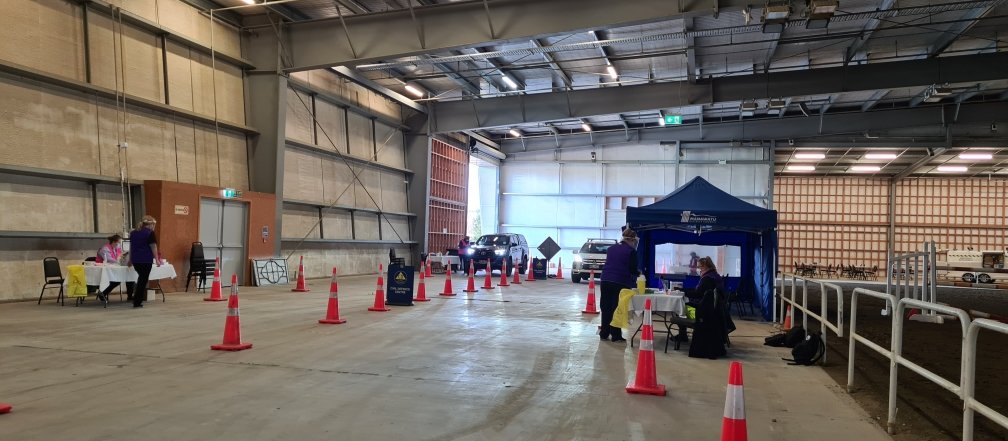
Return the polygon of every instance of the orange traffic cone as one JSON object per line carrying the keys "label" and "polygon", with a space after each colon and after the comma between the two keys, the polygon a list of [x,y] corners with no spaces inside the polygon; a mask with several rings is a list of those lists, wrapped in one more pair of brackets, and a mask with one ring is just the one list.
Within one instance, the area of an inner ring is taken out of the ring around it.
{"label": "orange traffic cone", "polygon": [[338,296],[337,269],[334,265],[332,273],[332,277],[330,290],[330,294],[326,316],[324,319],[320,319],[318,323],[325,324],[341,324],[346,323],[346,320],[340,319],[339,315]]}
{"label": "orange traffic cone", "polygon": [[421,301],[423,302],[430,301],[430,299],[426,298],[425,277],[425,274],[423,270],[424,268],[423,264],[420,273],[420,278],[417,290],[417,294],[413,300],[416,301]]}
{"label": "orange traffic cone", "polygon": [[463,292],[469,293],[473,293],[477,292],[475,287],[474,276],[474,266],[473,261],[470,261],[469,275],[468,276],[467,287]]}
{"label": "orange traffic cone", "polygon": [[370,311],[385,312],[390,310],[385,304],[384,282],[382,274],[383,267],[380,263],[375,294],[374,306],[367,309]]}
{"label": "orange traffic cone", "polygon": [[600,312],[596,307],[594,275],[593,269],[591,272],[590,270],[588,289],[588,294],[586,308],[582,312],[585,314],[599,314]]}
{"label": "orange traffic cone", "polygon": [[492,284],[492,270],[488,259],[485,270],[485,278],[483,286],[480,288],[485,289],[492,289],[496,288]]}
{"label": "orange traffic cone", "polygon": [[209,297],[204,298],[204,301],[222,301],[226,300],[222,296],[221,288],[220,271],[220,260],[219,256],[216,260],[216,263],[214,271],[214,279],[212,283],[211,293]]}
{"label": "orange traffic cone", "polygon": [[303,256],[300,257],[296,287],[291,292],[308,292],[310,291],[306,286],[304,274]]}
{"label": "orange traffic cone", "polygon": [[453,290],[451,279],[451,273],[450,269],[445,271],[445,277],[446,275],[444,286],[444,290],[438,295],[443,296],[454,296],[456,295]]}
{"label": "orange traffic cone", "polygon": [[432,272],[430,264],[431,260],[430,256],[428,254],[425,267],[425,277],[428,278],[432,277]]}
{"label": "orange traffic cone", "polygon": [[791,306],[789,305],[786,311],[786,312],[783,323],[783,330],[787,331],[791,329],[792,325],[791,312]]}
{"label": "orange traffic cone", "polygon": [[503,260],[502,264],[501,275],[500,280],[498,284],[499,286],[504,287],[510,286],[508,282],[507,271],[507,262]]}
{"label": "orange traffic cone", "polygon": [[535,259],[530,258],[528,264],[526,281],[535,281],[534,273],[533,260]]}
{"label": "orange traffic cone", "polygon": [[511,284],[515,285],[523,283],[521,281],[521,280],[518,267],[516,267],[512,270],[513,274],[513,277],[511,283]]}
{"label": "orange traffic cone", "polygon": [[562,258],[559,258],[558,261],[559,262],[557,268],[558,268],[556,276],[557,281],[558,280],[563,280],[562,262]]}
{"label": "orange traffic cone", "polygon": [[3,414],[8,413],[12,410],[13,406],[9,404],[4,403],[0,403],[0,414]]}
{"label": "orange traffic cone", "polygon": [[228,311],[226,319],[224,334],[222,343],[210,346],[211,350],[234,351],[238,351],[248,349],[252,347],[252,343],[241,343],[239,309],[238,286],[237,276],[235,273],[231,280],[231,292],[228,299]]}
{"label": "orange traffic cone", "polygon": [[651,299],[646,299],[644,311],[643,327],[640,339],[638,357],[638,361],[635,379],[626,386],[627,393],[647,394],[665,396],[666,394],[666,385],[658,384],[657,381],[655,358],[653,347],[653,333],[652,320]]}
{"label": "orange traffic cone", "polygon": [[722,428],[721,441],[747,441],[747,430],[746,426],[743,384],[742,366],[740,362],[733,361],[730,366],[729,376],[727,389]]}

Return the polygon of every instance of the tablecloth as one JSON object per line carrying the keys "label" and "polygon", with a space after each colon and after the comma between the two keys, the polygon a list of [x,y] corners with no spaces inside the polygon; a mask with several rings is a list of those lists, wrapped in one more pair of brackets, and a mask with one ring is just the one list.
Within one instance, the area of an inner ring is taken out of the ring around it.
{"label": "tablecloth", "polygon": [[[84,266],[84,269],[88,285],[97,285],[100,291],[105,289],[111,282],[135,282],[139,276],[132,267],[117,265],[95,265],[93,266]],[[149,280],[173,279],[177,277],[176,269],[169,263],[165,263],[160,266],[154,265],[152,268]]]}

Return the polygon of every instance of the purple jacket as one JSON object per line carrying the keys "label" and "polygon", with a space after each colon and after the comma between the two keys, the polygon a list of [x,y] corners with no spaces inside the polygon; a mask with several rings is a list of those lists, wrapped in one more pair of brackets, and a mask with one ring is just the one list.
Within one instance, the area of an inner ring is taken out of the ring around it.
{"label": "purple jacket", "polygon": [[626,243],[622,242],[608,248],[606,262],[601,275],[601,281],[615,283],[628,288],[633,288],[636,283],[636,279],[639,274],[637,253],[635,249]]}

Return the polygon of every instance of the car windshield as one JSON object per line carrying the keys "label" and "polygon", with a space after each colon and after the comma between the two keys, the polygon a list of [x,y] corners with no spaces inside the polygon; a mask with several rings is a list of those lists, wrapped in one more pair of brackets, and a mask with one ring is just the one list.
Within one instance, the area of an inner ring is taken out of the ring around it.
{"label": "car windshield", "polygon": [[503,235],[488,235],[480,237],[477,241],[475,245],[487,246],[491,245],[498,246],[510,245],[510,240],[509,236]]}
{"label": "car windshield", "polygon": [[595,242],[590,242],[592,243],[587,243],[582,246],[580,253],[595,254],[603,254],[607,253],[608,248],[615,244],[608,242],[603,243]]}

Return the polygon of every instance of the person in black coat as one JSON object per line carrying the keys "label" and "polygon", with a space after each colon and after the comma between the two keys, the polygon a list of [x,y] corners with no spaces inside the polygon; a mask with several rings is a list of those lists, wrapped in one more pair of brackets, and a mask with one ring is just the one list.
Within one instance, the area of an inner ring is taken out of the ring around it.
{"label": "person in black coat", "polygon": [[722,277],[717,273],[716,268],[709,256],[699,259],[698,266],[701,273],[701,279],[695,293],[701,296],[699,303],[695,303],[696,315],[692,341],[690,345],[689,356],[697,358],[708,358],[713,359],[726,355],[725,344],[728,340],[729,325],[727,315],[727,300]]}

